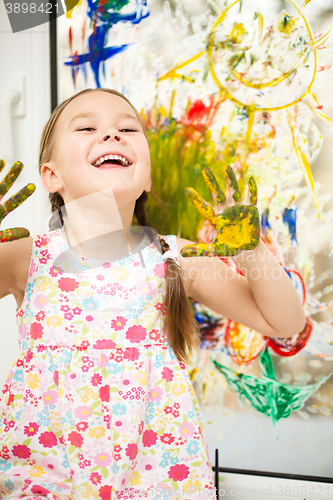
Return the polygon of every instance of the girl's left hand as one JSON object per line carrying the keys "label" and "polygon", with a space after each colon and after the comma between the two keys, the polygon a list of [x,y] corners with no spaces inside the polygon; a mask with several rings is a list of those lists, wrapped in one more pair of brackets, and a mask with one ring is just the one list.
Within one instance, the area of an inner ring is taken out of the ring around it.
{"label": "girl's left hand", "polygon": [[206,183],[218,207],[221,208],[221,213],[216,213],[193,188],[186,188],[185,191],[188,198],[203,217],[211,222],[216,231],[213,241],[209,244],[200,243],[195,245],[187,245],[182,248],[181,253],[182,257],[207,256],[234,257],[244,250],[253,250],[259,245],[260,239],[260,217],[256,206],[257,200],[257,186],[253,177],[249,177],[248,181],[249,193],[249,205],[240,205],[241,196],[236,178],[232,169],[229,165],[225,171],[230,188],[234,191],[232,197],[232,203],[227,202],[225,193],[221,190],[211,169],[207,167],[203,169],[202,173]]}

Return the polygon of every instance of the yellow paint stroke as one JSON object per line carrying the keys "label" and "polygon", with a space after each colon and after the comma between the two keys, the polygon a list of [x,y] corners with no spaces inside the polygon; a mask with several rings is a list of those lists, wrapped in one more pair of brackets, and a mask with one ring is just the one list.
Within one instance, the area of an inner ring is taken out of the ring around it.
{"label": "yellow paint stroke", "polygon": [[244,38],[246,31],[243,23],[237,23],[239,24],[235,24],[231,31],[230,37],[230,41],[233,43],[238,44],[242,42]]}
{"label": "yellow paint stroke", "polygon": [[259,42],[260,46],[262,42],[263,28],[263,17],[261,13],[259,11],[258,14],[258,30]]}
{"label": "yellow paint stroke", "polygon": [[327,41],[329,35],[332,30],[331,28],[329,31],[317,40],[312,42],[307,45],[312,48],[316,48],[316,49],[320,47],[321,45]]}
{"label": "yellow paint stroke", "polygon": [[311,0],[305,0],[301,7],[302,8],[306,7],[307,4],[310,3]]}
{"label": "yellow paint stroke", "polygon": [[189,59],[183,63],[175,67],[167,73],[159,78],[157,81],[159,82],[160,81],[171,78],[186,78],[181,75],[177,74],[177,71],[182,68],[194,61],[198,59],[203,55],[205,54],[205,51],[203,51]]}
{"label": "yellow paint stroke", "polygon": [[75,7],[79,7],[81,4],[81,0],[79,0],[72,9],[71,9],[67,11],[66,9],[66,17],[68,18],[72,18],[73,10],[74,12]]}
{"label": "yellow paint stroke", "polygon": [[333,125],[333,122],[324,112],[317,110],[311,106],[311,105],[308,101],[308,105],[315,116],[324,121],[330,125]]}
{"label": "yellow paint stroke", "polygon": [[293,124],[291,115],[289,111],[287,111],[289,124],[291,130],[293,141],[293,143],[295,150],[305,174],[305,178],[309,185],[312,192],[312,197],[314,206],[317,212],[318,217],[320,220],[320,214],[318,210],[319,203],[316,196],[314,186],[314,180],[312,175],[311,168],[305,154],[300,148],[298,144]]}
{"label": "yellow paint stroke", "polygon": [[255,104],[251,104],[248,108],[248,125],[246,135],[246,143],[248,149],[250,145],[250,143],[251,136],[254,120],[255,108]]}

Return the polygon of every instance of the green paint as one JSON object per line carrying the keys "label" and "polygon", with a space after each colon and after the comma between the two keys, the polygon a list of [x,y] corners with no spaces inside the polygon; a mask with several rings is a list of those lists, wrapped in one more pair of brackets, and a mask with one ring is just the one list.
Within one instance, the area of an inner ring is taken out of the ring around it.
{"label": "green paint", "polygon": [[226,201],[226,197],[224,193],[221,189],[212,171],[209,167],[205,167],[202,171],[202,174],[208,187],[210,191],[215,197],[217,202],[219,203],[223,203]]}
{"label": "green paint", "polygon": [[250,199],[251,205],[255,206],[257,203],[258,192],[257,189],[257,185],[254,178],[251,175],[248,180],[248,185],[250,193]]}
{"label": "green paint", "polygon": [[303,405],[333,373],[323,377],[320,381],[315,384],[299,387],[289,385],[278,382],[275,378],[274,368],[271,357],[266,346],[265,350],[260,354],[259,359],[260,365],[262,372],[262,377],[260,378],[249,375],[238,373],[220,364],[211,358],[211,360],[219,371],[225,376],[230,387],[238,396],[240,400],[247,406],[269,417],[271,416],[274,426],[279,419],[289,417],[292,412],[300,409]]}
{"label": "green paint", "polygon": [[240,194],[238,183],[235,174],[233,170],[230,166],[228,166],[225,172],[229,180],[229,184],[231,188],[235,191],[233,195],[233,199],[234,198],[236,202],[240,202],[241,198],[241,192]]}

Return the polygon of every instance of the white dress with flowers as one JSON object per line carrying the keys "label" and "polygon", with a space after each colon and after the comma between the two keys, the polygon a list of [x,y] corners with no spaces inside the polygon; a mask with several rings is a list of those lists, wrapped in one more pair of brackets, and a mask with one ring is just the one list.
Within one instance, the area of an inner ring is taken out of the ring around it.
{"label": "white dress with flowers", "polygon": [[[163,295],[165,288],[165,265],[158,249],[148,241],[141,254],[133,253],[115,263],[85,259],[70,251],[72,261],[68,261],[68,246],[60,229],[42,235],[34,235],[28,281],[23,302],[17,313],[21,354],[10,371],[0,399],[0,498],[27,498],[72,499],[95,498],[104,500],[142,498],[195,500],[213,498],[213,477],[200,412],[186,367],[176,357],[168,342],[164,324]],[[175,258],[179,259],[175,236],[167,236],[167,240]]]}

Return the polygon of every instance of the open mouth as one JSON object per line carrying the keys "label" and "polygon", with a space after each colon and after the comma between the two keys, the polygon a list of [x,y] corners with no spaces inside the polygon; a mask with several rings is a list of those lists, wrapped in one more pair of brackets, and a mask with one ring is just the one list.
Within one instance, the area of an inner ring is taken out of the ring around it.
{"label": "open mouth", "polygon": [[100,158],[95,162],[92,165],[97,168],[102,167],[100,166],[107,167],[116,166],[127,167],[131,165],[131,163],[124,157],[120,155],[107,155],[105,156]]}

